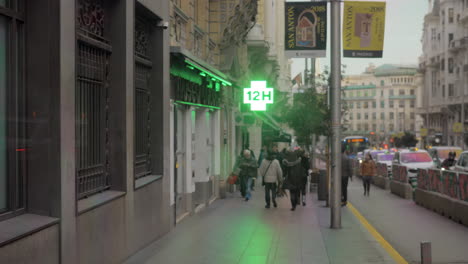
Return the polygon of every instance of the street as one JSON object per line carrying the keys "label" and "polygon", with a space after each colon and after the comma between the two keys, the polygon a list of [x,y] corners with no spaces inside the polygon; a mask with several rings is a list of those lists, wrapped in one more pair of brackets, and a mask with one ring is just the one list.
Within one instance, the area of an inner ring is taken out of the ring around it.
{"label": "street", "polygon": [[420,261],[420,242],[424,241],[428,241],[432,243],[432,253],[433,263],[468,263],[468,228],[449,219],[417,205],[411,200],[406,200],[392,194],[387,190],[383,190],[373,185],[371,187],[370,196],[366,197],[362,195],[362,190],[361,180],[355,177],[348,188],[349,192],[349,198],[353,204],[360,212],[380,233],[408,262],[413,263]]}

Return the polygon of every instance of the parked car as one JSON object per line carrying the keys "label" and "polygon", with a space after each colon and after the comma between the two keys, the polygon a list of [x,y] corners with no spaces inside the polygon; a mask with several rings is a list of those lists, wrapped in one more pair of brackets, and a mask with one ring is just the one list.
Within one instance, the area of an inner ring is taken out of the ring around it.
{"label": "parked car", "polygon": [[457,161],[461,154],[463,150],[459,147],[451,146],[436,146],[429,149],[428,152],[430,154],[437,166],[437,168],[440,168],[443,161],[448,158],[448,154],[451,152],[455,152],[457,157],[456,159]]}
{"label": "parked car", "polygon": [[408,181],[414,185],[417,181],[417,175],[418,169],[436,168],[436,165],[432,158],[426,150],[420,150],[416,148],[409,149],[401,150],[395,153],[392,164],[405,166],[407,169]]}
{"label": "parked car", "polygon": [[467,172],[468,172],[468,151],[465,151],[461,153],[456,163],[455,168],[456,171]]}
{"label": "parked car", "polygon": [[390,178],[392,175],[392,163],[395,153],[391,152],[387,152],[383,153],[379,153],[376,157],[376,162],[381,163],[387,164],[388,174]]}
{"label": "parked car", "polygon": [[378,154],[386,153],[388,151],[384,150],[372,150],[371,152],[370,150],[371,157],[372,155],[373,160],[376,160]]}

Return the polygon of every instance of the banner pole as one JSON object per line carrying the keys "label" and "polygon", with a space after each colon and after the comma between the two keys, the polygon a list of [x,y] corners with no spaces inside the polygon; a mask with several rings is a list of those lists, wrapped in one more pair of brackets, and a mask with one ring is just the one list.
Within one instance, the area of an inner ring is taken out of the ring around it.
{"label": "banner pole", "polygon": [[339,0],[331,0],[331,84],[330,88],[331,102],[331,115],[332,141],[331,178],[332,182],[331,191],[331,229],[341,229],[341,142],[340,138],[341,122],[341,109],[340,105],[341,87],[341,34],[340,30],[341,4]]}

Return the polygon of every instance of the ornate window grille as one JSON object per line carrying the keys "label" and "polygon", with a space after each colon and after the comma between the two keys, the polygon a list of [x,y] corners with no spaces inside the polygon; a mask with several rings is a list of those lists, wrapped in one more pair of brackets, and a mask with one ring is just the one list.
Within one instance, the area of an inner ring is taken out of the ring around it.
{"label": "ornate window grille", "polygon": [[148,55],[148,51],[150,40],[150,24],[142,19],[137,19],[135,25],[135,55],[136,59],[135,66],[135,178],[139,178],[152,174],[151,138],[151,98],[150,79],[152,67],[152,63]]}
{"label": "ornate window grille", "polygon": [[109,62],[112,49],[105,37],[104,24],[105,14],[101,0],[78,0],[77,22],[78,26],[77,35],[78,42],[76,91],[75,103],[76,107],[76,167],[77,195],[78,199],[83,198],[110,188],[109,175]]}

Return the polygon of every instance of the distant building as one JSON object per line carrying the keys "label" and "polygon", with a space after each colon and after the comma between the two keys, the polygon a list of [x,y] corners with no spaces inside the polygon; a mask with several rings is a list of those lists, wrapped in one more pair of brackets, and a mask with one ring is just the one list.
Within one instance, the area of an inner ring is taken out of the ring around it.
{"label": "distant building", "polygon": [[342,82],[342,98],[347,107],[347,111],[344,116],[346,131],[342,134],[347,135],[360,135],[370,137],[375,143],[388,142],[389,137],[393,134],[406,131],[416,132],[416,118],[415,114],[417,83],[419,77],[416,66],[408,66],[384,64],[384,65],[377,67],[370,65],[363,74],[346,76]]}
{"label": "distant building", "polygon": [[466,123],[467,111],[465,101],[468,88],[467,84],[468,78],[468,54],[467,50],[468,44],[468,1],[429,0],[429,10],[424,19],[422,43],[423,53],[420,58],[419,66],[423,77],[421,88],[421,103],[418,107],[418,112],[424,120],[423,126],[428,132],[428,142],[438,134],[442,135],[443,144],[463,146],[463,127],[461,123]]}

